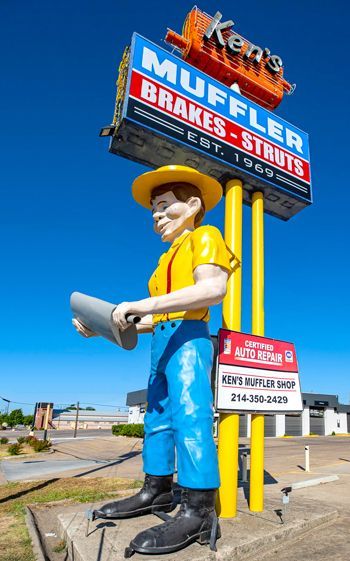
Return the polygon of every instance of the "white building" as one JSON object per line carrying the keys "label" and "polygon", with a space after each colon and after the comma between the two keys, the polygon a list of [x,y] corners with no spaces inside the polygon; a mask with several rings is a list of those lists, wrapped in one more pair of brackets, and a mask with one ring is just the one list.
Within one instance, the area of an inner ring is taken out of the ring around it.
{"label": "white building", "polygon": [[127,393],[127,399],[126,404],[129,408],[128,421],[129,424],[138,424],[144,422],[144,415],[146,410],[147,404],[147,389],[143,389],[145,390],[140,390]]}
{"label": "white building", "polygon": [[[78,420],[77,429],[111,429],[112,425],[126,423],[128,423],[128,413],[126,409],[114,412],[100,412],[80,409],[78,415]],[[76,417],[76,410],[53,410],[52,426],[57,429],[69,429],[75,427]]]}
{"label": "white building", "polygon": [[[342,434],[350,433],[350,405],[344,405],[339,403],[337,395],[309,393],[302,393],[303,407],[302,413],[284,414],[265,414],[265,437],[278,437],[286,435],[291,436],[307,436],[311,434],[323,435]],[[143,423],[144,416],[147,404],[147,389],[127,393],[127,405],[129,409],[128,423]],[[251,416],[248,414],[240,414],[240,437],[250,437],[250,420]],[[215,424],[220,414],[215,412]]]}

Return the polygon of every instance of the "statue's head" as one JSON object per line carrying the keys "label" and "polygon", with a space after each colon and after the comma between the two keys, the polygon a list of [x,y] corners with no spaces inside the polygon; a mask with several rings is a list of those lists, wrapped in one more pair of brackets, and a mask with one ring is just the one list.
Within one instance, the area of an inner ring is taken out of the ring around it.
{"label": "statue's head", "polygon": [[136,201],[143,206],[152,210],[154,221],[154,230],[161,235],[163,241],[171,242],[187,229],[192,230],[200,225],[206,212],[215,206],[219,201],[222,195],[221,185],[214,179],[186,166],[164,166],[154,171],[143,174],[136,179],[132,186],[132,192]]}
{"label": "statue's head", "polygon": [[152,190],[150,203],[152,207],[152,212],[154,220],[154,228],[155,232],[161,235],[163,241],[171,242],[184,231],[187,229],[192,230],[200,225],[203,219],[205,212],[205,205],[200,190],[194,185],[182,182],[159,185]]}

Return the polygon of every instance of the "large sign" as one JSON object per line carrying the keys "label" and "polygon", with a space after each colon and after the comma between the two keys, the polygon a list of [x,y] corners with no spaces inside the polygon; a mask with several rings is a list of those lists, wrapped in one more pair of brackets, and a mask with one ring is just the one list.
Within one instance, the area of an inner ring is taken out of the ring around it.
{"label": "large sign", "polygon": [[273,412],[295,412],[302,411],[302,404],[297,362],[294,344],[285,342],[222,329],[219,332],[219,343],[218,364],[216,386],[216,406],[218,411]]}
{"label": "large sign", "polygon": [[171,54],[138,35],[134,33],[130,55],[127,81],[116,129],[110,147],[111,151],[154,167],[172,163],[188,165],[224,181],[230,176],[243,178],[245,193],[244,201],[250,205],[251,192],[257,189],[264,191],[266,212],[286,220],[311,202],[310,168],[308,135],[287,122]]}
{"label": "large sign", "polygon": [[283,63],[281,57],[272,53],[268,47],[263,48],[246,40],[233,29],[234,24],[233,20],[221,21],[222,15],[219,11],[212,17],[195,7],[188,14],[184,23],[181,36],[172,30],[168,30],[164,40],[180,51],[186,61],[228,86],[237,83],[242,94],[265,107],[271,109],[276,108],[282,100],[284,92],[293,93],[294,87],[283,78]]}

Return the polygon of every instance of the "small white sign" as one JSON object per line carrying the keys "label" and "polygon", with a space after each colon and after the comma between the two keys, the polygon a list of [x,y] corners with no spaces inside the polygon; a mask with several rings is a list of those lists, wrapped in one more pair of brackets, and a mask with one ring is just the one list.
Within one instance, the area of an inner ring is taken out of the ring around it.
{"label": "small white sign", "polygon": [[217,383],[217,410],[225,410],[275,412],[302,411],[302,404],[298,373],[283,372],[252,368],[220,364],[218,368]]}

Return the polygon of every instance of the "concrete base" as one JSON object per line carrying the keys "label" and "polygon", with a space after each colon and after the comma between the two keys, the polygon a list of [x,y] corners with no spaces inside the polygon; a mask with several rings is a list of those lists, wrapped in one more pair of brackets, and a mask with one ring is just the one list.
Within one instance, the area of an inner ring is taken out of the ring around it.
{"label": "concrete base", "polygon": [[[276,493],[265,500],[265,509],[263,513],[250,513],[242,493],[239,503],[239,512],[235,519],[220,519],[222,537],[217,543],[218,553],[211,552],[208,546],[202,546],[196,543],[177,553],[159,556],[158,560],[173,561],[214,561],[251,560],[266,552],[271,551],[284,542],[287,548],[288,540],[297,538],[311,530],[336,519],[338,512],[333,508],[325,509],[323,505],[305,498],[291,499],[282,523],[277,511],[282,511],[281,497]],[[58,514],[59,530],[62,539],[66,541],[69,561],[123,561],[124,551],[133,537],[142,530],[162,522],[154,515],[134,519],[106,521],[100,520],[88,523],[83,511],[69,512]],[[158,557],[136,554],[131,558],[135,561],[147,561]],[[95,504],[93,508],[100,506]]]}

